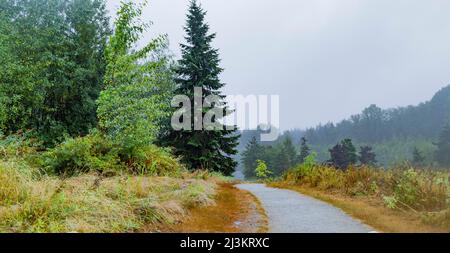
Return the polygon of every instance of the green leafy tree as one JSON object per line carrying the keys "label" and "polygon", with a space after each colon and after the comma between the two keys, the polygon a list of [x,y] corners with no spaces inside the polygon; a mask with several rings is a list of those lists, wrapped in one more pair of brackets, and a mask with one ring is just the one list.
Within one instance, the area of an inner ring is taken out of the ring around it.
{"label": "green leafy tree", "polygon": [[[194,88],[201,88],[202,92],[202,102],[208,95],[218,95],[223,101],[220,103],[224,110],[228,112],[224,97],[219,90],[225,85],[220,82],[219,75],[222,73],[223,69],[219,67],[219,54],[217,49],[212,48],[211,44],[216,34],[209,34],[209,27],[205,20],[206,13],[196,1],[191,1],[187,17],[187,24],[185,28],[187,43],[181,45],[182,58],[178,63],[178,67],[176,71],[178,77],[176,81],[178,86],[175,94],[182,94],[188,96],[192,102],[192,115],[195,115],[194,94]],[[231,156],[237,153],[236,149],[239,137],[234,130],[196,130],[191,131],[187,130],[178,131],[172,130],[164,137],[165,144],[175,148],[175,154],[181,156],[184,163],[192,170],[203,169],[222,172],[226,175],[231,175],[235,169],[237,164]],[[218,123],[220,119],[215,117],[212,123]],[[205,115],[208,108],[204,108],[201,116]],[[192,129],[195,129],[194,124],[191,120]]]}
{"label": "green leafy tree", "polygon": [[361,148],[360,146],[359,156],[359,160],[361,165],[367,165],[374,166],[377,164],[376,155],[373,151],[371,146],[362,146]]}
{"label": "green leafy tree", "polygon": [[255,170],[255,173],[258,179],[262,179],[264,180],[268,178],[269,176],[273,174],[268,168],[265,162],[261,160],[257,160],[257,166]]}
{"label": "green leafy tree", "polygon": [[95,101],[98,97],[102,85],[105,68],[104,50],[107,37],[110,33],[109,24],[104,0],[3,0],[0,4],[1,19],[0,24],[0,98],[0,126],[5,133],[10,133],[25,129],[34,130],[40,138],[49,144],[62,139],[63,135],[84,135],[97,124]]}
{"label": "green leafy tree", "polygon": [[174,87],[172,79],[173,75],[169,68],[170,59],[157,53],[165,48],[167,44],[165,36],[159,36],[139,50],[133,50],[148,25],[138,22],[142,12],[143,5],[138,5],[130,1],[122,3],[115,22],[115,30],[105,50],[107,63],[106,73],[104,79],[104,88],[98,100],[98,112],[100,130],[125,148],[132,149],[154,142],[161,128],[161,122],[166,118],[170,117],[170,101]]}
{"label": "green leafy tree", "polygon": [[447,168],[449,168],[450,166],[450,125],[448,124],[447,124],[440,133],[438,141],[435,145],[437,146],[437,150],[435,154],[436,161],[438,162],[440,166]]}
{"label": "green leafy tree", "polygon": [[309,146],[308,147],[307,139],[304,137],[302,137],[301,140],[301,144],[299,157],[297,162],[301,164],[302,163],[305,161],[306,157],[307,157],[311,154],[311,150]]}

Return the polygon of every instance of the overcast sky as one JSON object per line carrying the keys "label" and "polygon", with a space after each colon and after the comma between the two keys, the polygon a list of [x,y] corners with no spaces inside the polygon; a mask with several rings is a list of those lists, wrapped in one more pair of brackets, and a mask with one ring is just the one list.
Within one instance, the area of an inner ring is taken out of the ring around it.
{"label": "overcast sky", "polygon": [[[223,91],[227,94],[280,94],[281,126],[283,130],[314,126],[320,123],[335,122],[359,112],[370,104],[376,104],[383,108],[388,108],[416,104],[430,99],[435,92],[450,82],[450,0],[202,0],[202,5],[208,12],[207,20],[213,32],[218,34],[213,46],[220,49],[222,65],[225,69],[222,79],[227,85]],[[183,29],[188,0],[151,0],[144,13],[145,20],[151,20],[154,24],[146,35],[147,40],[157,34],[168,34],[173,52],[179,57],[178,43],[183,42]],[[119,1],[108,0],[109,9],[113,13]]]}

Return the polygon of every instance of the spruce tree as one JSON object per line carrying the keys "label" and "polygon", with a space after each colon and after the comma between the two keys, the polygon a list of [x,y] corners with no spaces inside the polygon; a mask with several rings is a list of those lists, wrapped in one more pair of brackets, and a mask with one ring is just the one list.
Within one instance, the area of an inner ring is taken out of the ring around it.
{"label": "spruce tree", "polygon": [[293,144],[292,140],[290,136],[287,136],[283,142],[282,144],[281,151],[282,156],[283,156],[286,158],[284,162],[285,166],[281,169],[285,170],[289,169],[295,165],[296,161],[296,150]]}
{"label": "spruce tree", "polygon": [[247,145],[245,150],[243,151],[242,156],[241,162],[242,162],[244,169],[244,174],[246,178],[253,178],[257,175],[255,173],[255,169],[257,166],[257,160],[264,158],[264,147],[260,144],[259,143],[255,135]]}
{"label": "spruce tree", "polygon": [[297,162],[301,164],[302,163],[305,161],[306,157],[307,157],[311,154],[311,150],[307,143],[307,139],[304,137],[302,137],[301,142],[300,154]]}
{"label": "spruce tree", "polygon": [[353,144],[351,139],[344,139],[341,143],[342,145],[348,161],[349,165],[356,164],[358,157],[356,153],[356,149],[354,145]]}
{"label": "spruce tree", "polygon": [[[219,53],[217,49],[212,48],[211,43],[216,35],[209,33],[209,26],[205,21],[205,17],[206,13],[197,2],[191,0],[187,18],[187,24],[184,29],[186,33],[186,44],[181,44],[182,59],[178,63],[178,67],[176,71],[178,77],[176,80],[178,86],[175,94],[187,95],[191,100],[192,108],[192,115],[195,115],[194,109],[197,104],[194,104],[194,88],[201,88],[202,92],[202,102],[208,95],[217,95],[222,99],[220,107],[227,111],[226,103],[220,89],[225,85],[220,81],[219,76],[223,70],[219,65],[220,61],[219,57]],[[191,119],[183,119],[186,120],[191,120],[192,130],[185,130],[177,131],[171,129],[165,138],[165,143],[173,147],[175,154],[181,156],[184,163],[192,170],[203,169],[221,172],[226,175],[231,175],[234,171],[237,163],[231,156],[236,154],[239,136],[235,130],[226,130],[225,126],[222,130],[196,130]],[[204,116],[209,108],[203,108],[202,115]],[[213,123],[218,122],[219,118],[213,118]]]}

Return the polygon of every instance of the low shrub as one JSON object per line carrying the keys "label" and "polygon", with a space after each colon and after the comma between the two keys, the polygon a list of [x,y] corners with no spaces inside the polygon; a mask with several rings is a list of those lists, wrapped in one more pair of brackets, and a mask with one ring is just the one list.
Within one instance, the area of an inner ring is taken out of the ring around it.
{"label": "low shrub", "polygon": [[41,164],[50,172],[58,175],[71,176],[82,173],[93,172],[98,172],[104,174],[116,174],[122,172],[128,172],[134,174],[159,175],[160,176],[178,175],[182,169],[182,167],[178,160],[171,154],[170,150],[151,145],[136,147],[132,149],[124,148],[105,137],[98,134],[94,133],[84,137],[71,138],[54,148],[47,151],[41,157]]}
{"label": "low shrub", "polygon": [[54,148],[49,150],[42,155],[42,164],[49,172],[60,175],[71,176],[80,173],[84,173],[92,171],[102,172],[117,171],[121,166],[118,149],[112,143],[96,134],[92,134],[85,137],[73,138],[68,139],[64,142]]}
{"label": "low shrub", "polygon": [[0,159],[6,160],[14,158],[23,158],[35,154],[42,146],[38,139],[33,137],[33,134],[30,132],[20,132],[11,135],[5,136],[0,132]]}
{"label": "low shrub", "polygon": [[391,177],[392,185],[392,192],[391,196],[396,208],[407,208],[422,211],[438,211],[450,207],[450,187],[448,183],[449,179],[449,174],[447,173],[435,171],[417,170],[410,168],[394,172]]}
{"label": "low shrub", "polygon": [[314,153],[305,158],[305,162],[290,170],[286,173],[283,176],[286,180],[291,182],[295,182],[295,183],[304,181],[308,177],[314,172],[317,165],[315,161],[316,157],[316,153]]}
{"label": "low shrub", "polygon": [[161,148],[154,145],[150,145],[138,148],[133,151],[129,162],[129,169],[132,173],[137,174],[146,174],[164,176],[174,176],[179,175],[182,169],[182,165],[180,164],[179,160],[172,155],[170,150],[165,148]]}

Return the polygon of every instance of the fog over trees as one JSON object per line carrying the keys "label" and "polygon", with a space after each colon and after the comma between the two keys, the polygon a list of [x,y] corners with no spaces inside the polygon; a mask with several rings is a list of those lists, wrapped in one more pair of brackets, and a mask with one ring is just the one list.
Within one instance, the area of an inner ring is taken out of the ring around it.
{"label": "fog over trees", "polygon": [[[307,142],[311,150],[318,153],[318,160],[322,162],[331,162],[340,167],[345,167],[351,164],[356,164],[357,158],[345,155],[345,146],[349,147],[349,139],[359,152],[360,163],[386,167],[405,162],[410,162],[421,166],[444,167],[449,167],[450,163],[448,159],[450,140],[450,133],[448,125],[450,121],[450,85],[438,91],[431,100],[415,106],[402,107],[390,109],[382,109],[376,105],[371,105],[364,109],[360,114],[354,115],[337,123],[329,123],[306,129],[286,131],[277,141],[257,144],[267,148],[267,155],[261,155],[257,158],[264,160],[270,164],[272,159],[270,153],[282,153],[284,157],[289,154],[283,151],[284,143],[294,143],[296,150],[296,155],[301,155],[303,143]],[[251,147],[255,146],[254,141],[258,138],[260,131],[244,131],[240,141],[246,143],[252,137],[256,138],[251,143]],[[281,171],[288,168],[282,164],[277,163],[276,167],[279,166],[285,169],[278,168],[274,171]],[[244,149],[241,143],[240,150]],[[355,153],[352,148],[351,154]]]}

